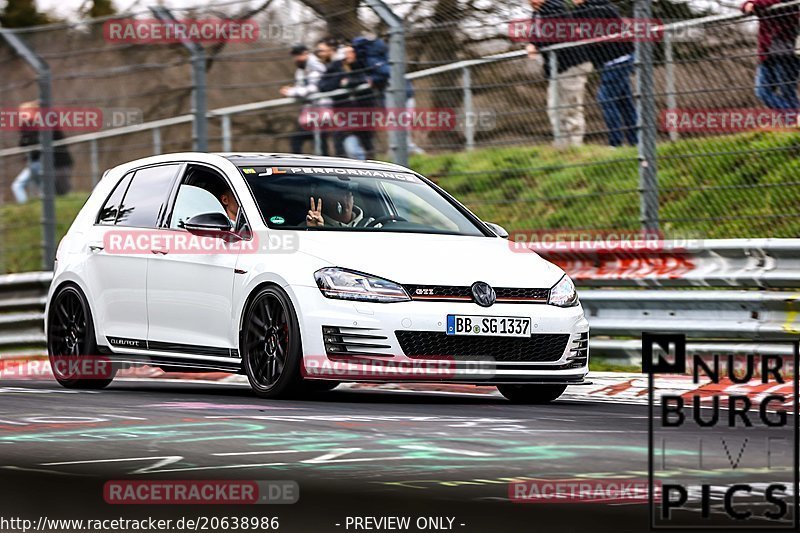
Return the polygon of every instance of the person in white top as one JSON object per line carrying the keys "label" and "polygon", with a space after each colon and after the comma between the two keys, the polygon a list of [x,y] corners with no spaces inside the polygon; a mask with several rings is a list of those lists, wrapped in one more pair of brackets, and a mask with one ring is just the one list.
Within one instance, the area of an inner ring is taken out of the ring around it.
{"label": "person in white top", "polygon": [[[311,53],[308,47],[302,44],[297,44],[292,47],[290,52],[294,59],[296,67],[294,85],[288,85],[281,88],[280,95],[305,101],[304,110],[301,110],[297,125],[297,129],[291,139],[291,153],[303,153],[303,148],[306,141],[314,141],[313,131],[304,127],[303,120],[305,109],[319,105],[309,99],[319,91],[319,83],[327,68],[325,64],[316,55]],[[328,155],[327,141],[323,133],[323,138],[321,144],[321,155]]]}

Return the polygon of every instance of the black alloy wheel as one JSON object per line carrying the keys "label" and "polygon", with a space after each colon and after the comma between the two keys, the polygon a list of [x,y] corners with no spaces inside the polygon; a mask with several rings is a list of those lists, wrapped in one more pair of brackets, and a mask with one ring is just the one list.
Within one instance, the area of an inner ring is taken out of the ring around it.
{"label": "black alloy wheel", "polygon": [[67,388],[80,389],[100,389],[106,387],[113,381],[117,368],[108,358],[99,355],[90,308],[83,293],[75,285],[66,285],[60,289],[53,298],[48,313],[47,343],[48,353],[53,374],[58,383]]}
{"label": "black alloy wheel", "polygon": [[252,388],[258,396],[265,398],[275,398],[289,394],[296,388],[300,381],[299,363],[302,351],[300,344],[299,327],[295,311],[287,295],[278,286],[267,286],[259,291],[249,304],[242,327],[240,346],[244,369]]}

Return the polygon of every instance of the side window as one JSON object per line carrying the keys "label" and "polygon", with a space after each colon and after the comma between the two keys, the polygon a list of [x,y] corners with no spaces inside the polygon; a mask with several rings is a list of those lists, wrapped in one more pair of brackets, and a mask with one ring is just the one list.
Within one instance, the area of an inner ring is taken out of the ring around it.
{"label": "side window", "polygon": [[117,225],[136,227],[156,227],[161,213],[168,198],[174,178],[180,166],[173,164],[146,168],[137,170],[125,196],[117,218]]}
{"label": "side window", "polygon": [[96,223],[103,225],[114,225],[118,216],[120,205],[130,182],[133,174],[129,173],[123,177],[114,189],[99,212]]}
{"label": "side window", "polygon": [[192,185],[188,185],[184,183],[179,188],[171,218],[169,227],[174,229],[182,227],[182,222],[195,215],[203,213],[216,212],[226,214],[225,210],[219,200],[208,190]]}
{"label": "side window", "polygon": [[239,209],[238,199],[225,178],[218,172],[202,165],[189,165],[182,178],[169,218],[169,229],[182,228],[182,223],[193,216],[204,213],[220,213],[229,217],[234,224],[234,228],[238,228],[243,222],[243,216]]}

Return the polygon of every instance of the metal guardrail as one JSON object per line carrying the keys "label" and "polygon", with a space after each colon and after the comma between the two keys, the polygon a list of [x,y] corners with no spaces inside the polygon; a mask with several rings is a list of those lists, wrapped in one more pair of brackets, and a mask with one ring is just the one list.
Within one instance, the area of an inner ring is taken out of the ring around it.
{"label": "metal guardrail", "polygon": [[797,339],[800,334],[800,239],[721,239],[717,240],[659,241],[649,248],[630,249],[562,243],[536,248],[539,254],[564,268],[582,289],[581,299],[592,329],[591,348],[595,356],[600,354],[616,362],[637,363],[641,360],[639,335],[643,332],[679,332],[695,338],[715,338],[728,341],[741,340],[741,344],[723,343],[692,344],[697,352],[778,354],[791,355],[790,349],[784,346],[758,344],[758,340]]}
{"label": "metal guardrail", "polygon": [[[759,344],[759,339],[797,339],[800,331],[800,239],[757,239],[753,240],[715,240],[688,247],[667,246],[657,254],[653,252],[635,258],[637,266],[632,271],[622,260],[623,256],[631,260],[632,252],[594,250],[586,252],[572,251],[568,254],[572,263],[565,263],[554,253],[541,255],[560,264],[574,276],[581,289],[581,299],[592,330],[590,345],[593,356],[616,362],[634,364],[640,361],[640,336],[642,331],[685,333],[689,338],[718,339],[727,343],[706,342],[692,349],[707,352],[775,353],[791,355],[785,347]],[[0,276],[0,351],[15,347],[43,347],[45,341],[43,331],[45,295],[53,275],[49,271]],[[660,265],[674,255],[681,255],[682,265],[691,264],[691,269],[682,271],[680,277],[670,273],[652,273],[644,265],[649,261]],[[604,258],[606,277],[588,277],[594,271],[597,258]],[[575,263],[581,263],[583,270],[571,271]],[[618,269],[613,277],[609,264],[615,264]],[[774,287],[787,288],[794,287],[798,290],[775,290]],[[658,290],[647,286],[670,286]]]}
{"label": "metal guardrail", "polygon": [[[800,239],[695,239],[680,241],[653,241],[650,246],[636,248],[583,246],[582,243],[559,243],[529,246],[537,253],[565,269],[579,285],[590,287],[679,287],[800,289]],[[513,242],[511,246],[526,246]]]}
{"label": "metal guardrail", "polygon": [[52,272],[30,272],[0,276],[0,348],[4,351],[17,349],[42,348],[46,341],[44,334],[44,312],[47,291],[52,279]]}
{"label": "metal guardrail", "polygon": [[790,345],[760,345],[758,340],[797,339],[800,335],[800,292],[745,290],[627,290],[587,289],[581,291],[581,300],[591,327],[590,347],[593,357],[603,356],[606,361],[627,364],[639,364],[641,360],[641,335],[643,331],[658,333],[683,333],[689,338],[715,338],[726,341],[741,340],[741,343],[713,343],[691,344],[694,352],[775,354],[792,356]]}

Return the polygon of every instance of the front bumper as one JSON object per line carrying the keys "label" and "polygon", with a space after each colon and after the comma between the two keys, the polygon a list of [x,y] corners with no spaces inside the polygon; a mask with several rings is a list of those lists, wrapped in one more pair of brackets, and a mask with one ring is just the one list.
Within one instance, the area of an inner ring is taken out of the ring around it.
{"label": "front bumper", "polygon": [[[303,372],[306,377],[317,379],[334,379],[339,381],[404,382],[443,382],[485,384],[515,383],[560,384],[583,384],[588,370],[588,324],[581,307],[561,308],[544,304],[496,304],[486,309],[471,302],[437,302],[415,301],[392,303],[353,302],[324,298],[317,287],[293,287],[303,343]],[[395,332],[445,332],[447,314],[530,317],[533,335],[568,337],[562,350],[543,358],[532,352],[530,358],[515,356],[511,361],[501,353],[500,357],[478,356],[462,357],[456,354],[408,357],[402,347]],[[341,351],[339,331],[351,342]]]}

